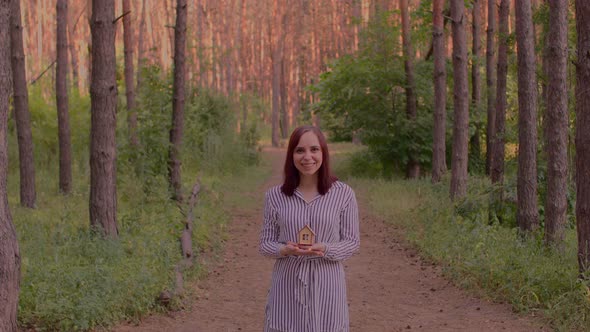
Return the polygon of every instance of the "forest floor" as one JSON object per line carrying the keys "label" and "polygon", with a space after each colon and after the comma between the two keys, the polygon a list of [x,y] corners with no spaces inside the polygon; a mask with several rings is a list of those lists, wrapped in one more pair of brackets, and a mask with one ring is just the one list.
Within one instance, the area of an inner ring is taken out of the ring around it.
{"label": "forest floor", "polygon": [[[416,252],[404,241],[402,231],[372,215],[363,199],[359,196],[361,243],[361,252],[345,262],[351,327],[351,332],[387,332],[415,330],[426,331],[544,331],[552,330],[540,318],[515,314],[508,304],[491,303],[457,287],[443,277],[440,268],[421,259]],[[186,332],[262,331],[267,292],[270,282],[273,260],[258,255],[258,238],[262,220],[263,197],[267,188],[280,183],[284,150],[266,148],[264,152],[272,161],[273,172],[265,183],[251,192],[261,204],[251,208],[233,208],[231,212],[232,221],[228,228],[228,237],[221,257],[207,266],[208,276],[192,285],[195,298],[191,300],[188,310],[148,316],[137,324],[127,324],[114,328],[115,332],[147,331]]]}

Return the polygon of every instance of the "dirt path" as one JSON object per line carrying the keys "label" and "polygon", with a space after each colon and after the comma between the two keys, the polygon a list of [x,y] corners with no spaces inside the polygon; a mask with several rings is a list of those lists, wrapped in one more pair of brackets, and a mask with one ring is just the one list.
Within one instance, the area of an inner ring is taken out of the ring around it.
{"label": "dirt path", "polygon": [[[399,232],[369,214],[359,198],[361,219],[361,252],[346,262],[351,328],[351,332],[381,332],[417,330],[426,331],[528,331],[550,330],[533,319],[515,315],[507,305],[494,304],[475,298],[458,289],[440,276],[439,268],[420,261],[413,250],[404,247],[399,240]],[[198,331],[209,332],[262,331],[263,318],[273,261],[260,256],[257,249],[259,232],[261,224],[263,195],[267,187],[280,183],[280,171],[284,150],[266,150],[272,157],[275,171],[266,183],[254,192],[262,203],[254,210],[232,211],[233,220],[229,228],[229,237],[222,262],[211,267],[207,278],[195,285],[197,297],[189,311],[147,317],[137,326],[119,326],[115,332],[144,331]]]}

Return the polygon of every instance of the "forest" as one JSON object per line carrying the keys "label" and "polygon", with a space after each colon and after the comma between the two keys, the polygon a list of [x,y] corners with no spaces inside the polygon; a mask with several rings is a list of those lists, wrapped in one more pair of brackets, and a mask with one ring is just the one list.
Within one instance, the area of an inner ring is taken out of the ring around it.
{"label": "forest", "polygon": [[508,304],[517,315],[532,317],[554,330],[590,330],[590,130],[590,24],[590,0],[213,0],[0,0],[0,147],[0,332],[115,329],[125,322],[138,322],[148,315],[185,310],[196,296],[192,285],[206,279],[212,268],[204,260],[223,256],[224,248],[233,241],[229,231],[236,214],[252,213],[248,223],[260,227],[258,188],[268,181],[273,163],[268,151],[283,151],[292,129],[310,123],[324,130],[331,145],[336,175],[354,187],[365,209],[383,220],[388,229],[403,229],[403,239],[425,260],[441,267],[445,279],[492,302]]}

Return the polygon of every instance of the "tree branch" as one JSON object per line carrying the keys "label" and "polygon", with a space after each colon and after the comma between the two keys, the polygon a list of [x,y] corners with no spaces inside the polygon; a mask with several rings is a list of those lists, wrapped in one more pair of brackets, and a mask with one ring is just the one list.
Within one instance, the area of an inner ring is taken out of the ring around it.
{"label": "tree branch", "polygon": [[123,14],[116,18],[115,19],[112,23],[115,24],[117,21],[131,13],[131,11],[128,11],[124,13]]}
{"label": "tree branch", "polygon": [[49,66],[34,79],[28,84],[32,85],[34,84],[56,63],[56,60],[54,60]]}

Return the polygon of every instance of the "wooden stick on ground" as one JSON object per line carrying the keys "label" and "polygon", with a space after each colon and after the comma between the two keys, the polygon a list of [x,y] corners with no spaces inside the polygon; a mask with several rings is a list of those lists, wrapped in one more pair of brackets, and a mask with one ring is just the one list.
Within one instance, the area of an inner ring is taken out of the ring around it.
{"label": "wooden stick on ground", "polygon": [[192,267],[193,262],[192,236],[194,215],[193,211],[196,204],[198,195],[201,189],[200,181],[198,178],[193,186],[189,200],[188,207],[188,211],[180,241],[182,254],[182,259],[175,267],[175,288],[173,292],[166,290],[162,291],[158,299],[159,302],[164,305],[168,305],[172,297],[182,294],[184,290],[183,283],[183,271],[187,268]]}

